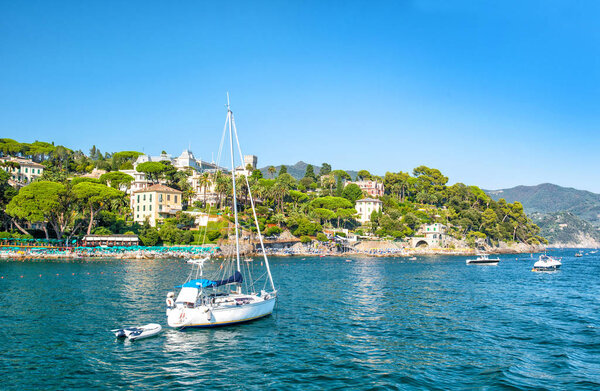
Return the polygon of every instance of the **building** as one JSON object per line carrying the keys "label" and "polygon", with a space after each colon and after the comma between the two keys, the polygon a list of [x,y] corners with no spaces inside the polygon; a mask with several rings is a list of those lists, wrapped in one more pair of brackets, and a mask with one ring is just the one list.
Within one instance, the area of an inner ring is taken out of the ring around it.
{"label": "building", "polygon": [[187,178],[193,190],[194,194],[192,197],[192,203],[199,201],[200,202],[204,203],[205,199],[207,204],[213,205],[213,206],[217,204],[220,195],[216,191],[216,182],[213,176],[209,176],[209,182],[205,190],[205,186],[203,180],[203,176],[207,174],[201,174],[197,172],[193,172],[191,176]]}
{"label": "building", "polygon": [[203,161],[200,159],[196,159],[191,150],[187,149],[182,152],[180,156],[173,158],[170,154],[164,153],[158,156],[144,155],[140,155],[133,164],[134,169],[140,164],[148,162],[158,162],[162,161],[169,162],[176,168],[179,170],[185,170],[190,168],[195,171],[202,172],[207,171],[211,172],[216,170],[218,168],[216,164]]}
{"label": "building", "polygon": [[439,223],[432,224],[425,224],[421,226],[417,232],[417,237],[411,237],[409,240],[411,247],[433,247],[440,248],[447,247],[448,243],[448,236],[446,233],[446,225]]}
{"label": "building", "polygon": [[361,224],[364,224],[370,221],[371,214],[376,211],[377,212],[382,211],[382,201],[376,199],[370,198],[365,198],[356,201],[356,205],[355,208],[358,212],[358,219]]}
{"label": "building", "polygon": [[82,245],[88,247],[105,246],[109,247],[118,246],[139,246],[139,239],[137,235],[119,235],[113,234],[111,235],[87,235],[83,237],[82,241]]}
{"label": "building", "polygon": [[133,211],[134,221],[142,224],[147,219],[153,228],[158,223],[168,217],[173,217],[177,212],[182,210],[182,191],[174,189],[161,184],[156,184],[132,193],[132,201],[131,206]]}
{"label": "building", "polygon": [[[247,177],[251,175],[253,170],[257,169],[257,156],[253,155],[244,155],[244,161],[242,166],[238,166],[235,171],[237,176],[243,175]],[[247,168],[249,165],[251,168],[249,171]]]}
{"label": "building", "polygon": [[351,182],[349,181],[345,182],[344,186],[353,183],[359,186],[360,189],[371,197],[380,197],[384,195],[384,184],[373,180],[364,180],[360,181]]}
{"label": "building", "polygon": [[7,172],[11,175],[10,184],[14,187],[18,187],[27,185],[37,178],[42,176],[44,170],[44,166],[29,159],[26,159],[14,157],[2,157],[0,160],[0,168]]}

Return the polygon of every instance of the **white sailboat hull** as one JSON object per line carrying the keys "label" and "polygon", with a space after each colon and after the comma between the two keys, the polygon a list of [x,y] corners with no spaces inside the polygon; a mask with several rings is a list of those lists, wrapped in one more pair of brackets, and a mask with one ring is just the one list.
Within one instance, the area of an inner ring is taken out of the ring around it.
{"label": "white sailboat hull", "polygon": [[216,306],[217,307],[205,306],[200,306],[193,308],[187,308],[179,305],[171,309],[167,309],[168,325],[175,328],[199,328],[216,327],[229,325],[246,322],[268,316],[272,313],[276,302],[276,297],[265,300],[257,296],[241,295],[240,297],[251,297],[255,300],[249,304]]}

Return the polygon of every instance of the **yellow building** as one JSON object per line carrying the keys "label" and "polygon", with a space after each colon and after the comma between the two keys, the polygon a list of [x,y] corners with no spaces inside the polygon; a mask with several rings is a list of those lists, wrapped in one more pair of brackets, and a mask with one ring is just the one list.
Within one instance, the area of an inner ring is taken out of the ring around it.
{"label": "yellow building", "polygon": [[133,211],[134,221],[142,224],[147,218],[151,226],[155,227],[157,223],[168,217],[173,217],[177,212],[182,210],[182,192],[161,184],[156,184],[134,192],[131,205]]}

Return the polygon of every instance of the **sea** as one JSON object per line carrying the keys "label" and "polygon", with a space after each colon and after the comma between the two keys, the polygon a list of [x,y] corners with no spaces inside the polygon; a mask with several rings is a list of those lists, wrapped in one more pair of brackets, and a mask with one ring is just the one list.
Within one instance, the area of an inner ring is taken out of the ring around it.
{"label": "sea", "polygon": [[[466,256],[429,256],[411,260],[404,258],[337,257],[271,258],[271,268],[280,299],[272,316],[246,324],[214,329],[174,330],[166,325],[165,296],[189,275],[190,266],[181,260],[119,260],[113,259],[0,261],[0,390],[44,389],[237,390],[542,390],[600,390],[600,254],[586,250],[587,255],[575,259],[575,250],[555,250],[550,254],[563,258],[562,268],[554,272],[532,272],[537,254],[501,255],[499,266],[466,266]],[[165,328],[157,337],[131,342],[116,339],[110,329],[158,322]]]}

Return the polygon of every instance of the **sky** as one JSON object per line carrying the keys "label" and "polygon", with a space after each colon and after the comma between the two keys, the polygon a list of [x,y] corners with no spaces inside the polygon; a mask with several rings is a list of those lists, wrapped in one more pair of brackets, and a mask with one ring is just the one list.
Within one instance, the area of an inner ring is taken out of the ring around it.
{"label": "sky", "polygon": [[87,152],[94,144],[103,152],[134,150],[157,155],[163,150],[177,156],[190,145],[196,157],[209,161],[216,157],[226,114],[226,95],[229,91],[244,154],[257,154],[260,167],[303,161],[319,165],[328,161],[335,169],[366,170],[378,175],[400,171],[410,172],[419,165],[437,168],[454,182],[494,189],[548,182],[600,193],[600,2],[592,1],[297,1],[28,1],[0,0],[0,135],[23,142],[50,141]]}

